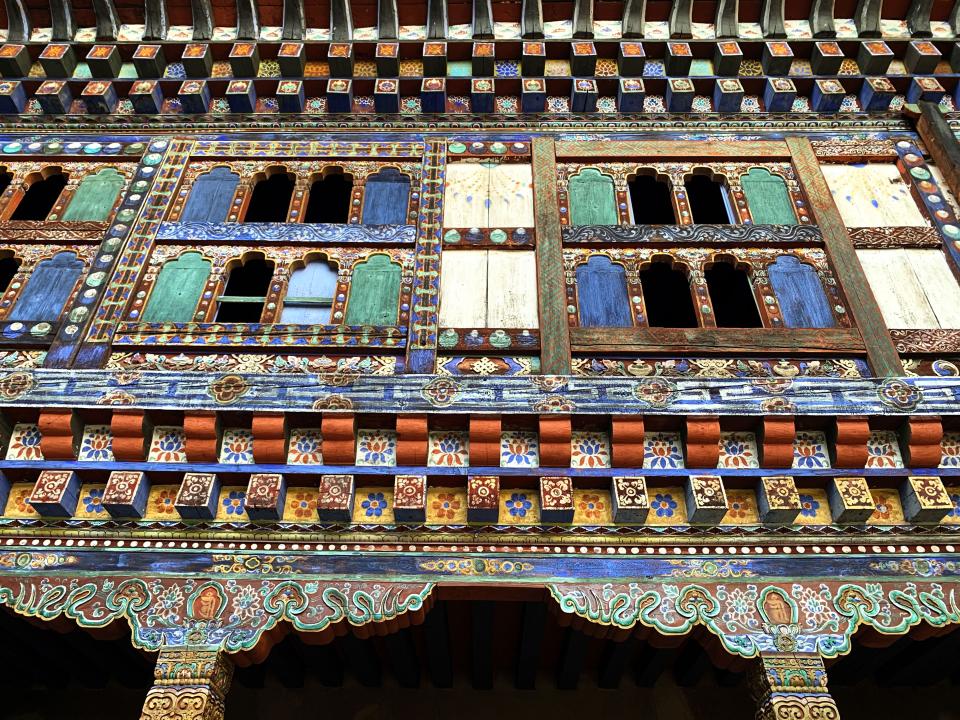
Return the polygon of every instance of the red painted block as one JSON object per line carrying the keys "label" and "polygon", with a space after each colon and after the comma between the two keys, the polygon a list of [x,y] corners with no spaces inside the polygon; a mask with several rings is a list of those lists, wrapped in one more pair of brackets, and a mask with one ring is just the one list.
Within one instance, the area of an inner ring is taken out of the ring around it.
{"label": "red painted block", "polygon": [[182,519],[211,519],[215,517],[220,493],[221,483],[216,474],[208,473],[185,473],[181,485],[174,503],[175,508]]}
{"label": "red painted block", "polygon": [[250,476],[246,493],[245,504],[246,512],[251,519],[258,520],[277,520],[281,519],[287,491],[286,483],[283,475],[275,473],[255,473]]}
{"label": "red painted block", "polygon": [[397,465],[405,465],[422,466],[426,465],[428,449],[428,420],[427,415],[408,415],[398,416],[396,421],[397,441]]}
{"label": "red painted block", "polygon": [[29,502],[40,515],[46,517],[72,517],[77,507],[81,483],[75,472],[68,470],[47,470],[40,473],[30,497]]}
{"label": "red painted block", "polygon": [[569,467],[571,458],[571,444],[572,428],[570,416],[540,416],[540,467]]}
{"label": "red painted block", "polygon": [[611,424],[612,467],[643,467],[644,449],[643,445],[644,433],[644,421],[642,416],[633,415],[629,416],[612,416]]}
{"label": "red painted block", "polygon": [[902,448],[905,453],[904,461],[909,467],[938,467],[940,463],[942,454],[941,443],[944,432],[941,418],[936,416],[913,416],[908,419],[904,426]]}
{"label": "red painted block", "polygon": [[540,495],[541,521],[547,523],[572,523],[574,514],[573,493],[573,483],[570,477],[557,476],[559,477],[541,477],[540,482]]}
{"label": "red painted block", "polygon": [[868,419],[861,417],[837,417],[833,446],[833,466],[839,468],[865,468],[868,456],[867,443],[870,433]]}
{"label": "red painted block", "polygon": [[469,522],[496,522],[499,518],[499,500],[500,480],[498,476],[470,476],[467,481],[467,514]]}
{"label": "red painted block", "polygon": [[189,462],[218,462],[219,420],[214,411],[192,411],[184,414],[185,452]]}
{"label": "red painted block", "polygon": [[423,475],[396,475],[394,485],[394,515],[397,522],[425,522],[426,514],[427,477]]}
{"label": "red painted block", "polygon": [[318,516],[321,521],[346,523],[351,521],[355,493],[354,479],[353,475],[322,475],[320,481],[318,500],[317,504]]}
{"label": "red painted block", "polygon": [[287,456],[288,433],[285,413],[255,413],[252,421],[253,445],[253,453],[255,462],[262,464],[286,464]]}
{"label": "red painted block", "polygon": [[719,460],[720,425],[718,416],[687,416],[686,421],[685,433],[686,439],[686,466],[692,468],[716,468]]}
{"label": "red painted block", "polygon": [[471,416],[469,424],[470,464],[477,467],[500,467],[500,447],[502,428],[502,422],[500,416]]}
{"label": "red painted block", "polygon": [[115,471],[110,474],[102,500],[103,507],[112,517],[127,518],[142,518],[145,512],[149,493],[150,483],[145,473],[138,471]]}
{"label": "red painted block", "polygon": [[117,461],[134,462],[143,462],[147,454],[152,434],[152,425],[143,410],[125,410],[119,409],[114,411],[111,420],[112,446],[114,457]]}
{"label": "red painted block", "polygon": [[760,443],[761,447],[761,466],[765,468],[791,468],[793,463],[793,446],[796,434],[795,420],[793,416],[766,416],[762,420]]}
{"label": "red painted block", "polygon": [[43,456],[46,460],[76,460],[76,450],[79,445],[79,439],[82,432],[82,425],[71,410],[42,410],[37,423],[41,436],[40,445]]}
{"label": "red painted block", "polygon": [[354,465],[356,453],[355,442],[355,417],[351,412],[343,414],[324,414],[321,421],[321,434],[323,438],[323,445],[322,449],[325,464],[336,465]]}

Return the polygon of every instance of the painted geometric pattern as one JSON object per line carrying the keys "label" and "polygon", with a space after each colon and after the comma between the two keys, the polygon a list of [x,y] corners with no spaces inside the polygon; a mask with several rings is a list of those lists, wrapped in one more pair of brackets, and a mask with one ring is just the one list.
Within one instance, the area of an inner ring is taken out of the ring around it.
{"label": "painted geometric pattern", "polygon": [[684,490],[679,487],[668,487],[666,488],[649,488],[648,492],[650,509],[647,520],[647,525],[670,525],[685,524],[687,520],[687,512],[686,508]]}
{"label": "painted geometric pattern", "polygon": [[499,525],[534,525],[540,523],[540,516],[539,499],[536,491],[522,489],[500,490],[500,500]]}
{"label": "painted geometric pattern", "polygon": [[167,463],[182,463],[187,461],[185,449],[185,433],[183,427],[171,426],[154,426],[148,457],[148,462]]}
{"label": "painted geometric pattern", "polygon": [[875,505],[875,509],[867,524],[888,525],[904,524],[905,520],[900,497],[896,489],[886,488],[882,489],[872,489],[871,494]]}
{"label": "painted geometric pattern", "polygon": [[431,467],[465,467],[469,465],[469,436],[468,432],[452,431],[439,431],[428,433],[428,448],[427,465]]}
{"label": "painted geometric pattern", "polygon": [[77,456],[77,461],[113,461],[114,457],[112,449],[112,433],[109,425],[87,425],[83,430],[80,447]]}
{"label": "painted geometric pattern", "polygon": [[655,432],[646,434],[643,441],[644,453],[643,468],[648,469],[684,469],[684,460],[680,434],[667,432]]}
{"label": "painted geometric pattern", "polygon": [[609,468],[611,455],[610,442],[607,434],[598,432],[573,432],[571,438],[571,468]]}
{"label": "painted geometric pattern", "polygon": [[539,439],[537,433],[525,431],[506,431],[501,434],[500,451],[500,467],[535,468],[539,467]]}
{"label": "painted geometric pattern", "polygon": [[[960,485],[946,486],[947,493],[953,506],[943,521],[946,524],[960,524]],[[11,495],[12,498],[12,490]],[[8,505],[9,508],[9,500]]]}
{"label": "painted geometric pattern", "polygon": [[461,525],[467,523],[467,496],[466,491],[460,488],[444,487],[429,487],[427,492],[426,513],[426,524],[443,525]]}
{"label": "painted geometric pattern", "polygon": [[377,487],[357,488],[355,495],[352,521],[357,524],[368,525],[388,525],[394,523],[393,488]]}
{"label": "painted geometric pattern", "polygon": [[801,509],[800,513],[796,520],[797,524],[827,525],[831,524],[832,520],[829,506],[826,491],[818,488],[803,488],[799,493]]}
{"label": "painted geometric pattern", "polygon": [[717,467],[734,469],[743,468],[759,468],[758,448],[755,433],[749,432],[721,432],[719,447],[720,451]]}
{"label": "painted geometric pattern", "polygon": [[948,432],[943,435],[941,443],[941,458],[939,467],[950,468],[960,468],[960,433]]}
{"label": "painted geometric pattern", "polygon": [[[362,429],[357,431],[356,466],[396,466],[396,461],[397,436],[395,431]],[[357,493],[358,499],[361,494]]]}
{"label": "painted geometric pattern", "polygon": [[896,433],[892,431],[871,431],[867,443],[868,456],[865,468],[902,468],[904,465]]}
{"label": "painted geometric pattern", "polygon": [[18,423],[13,426],[6,456],[7,460],[37,461],[44,460],[40,445],[41,435],[37,425],[28,423]]}
{"label": "painted geometric pattern", "polygon": [[793,469],[827,469],[831,467],[830,460],[827,449],[826,434],[821,431],[797,431],[794,443],[794,452]]}
{"label": "painted geometric pattern", "polygon": [[288,448],[287,460],[288,464],[296,464],[307,465],[322,464],[322,437],[319,429],[291,429]]}
{"label": "painted geometric pattern", "polygon": [[232,464],[254,464],[253,448],[254,438],[251,430],[242,428],[229,428],[224,430],[222,440],[219,459],[221,463]]}

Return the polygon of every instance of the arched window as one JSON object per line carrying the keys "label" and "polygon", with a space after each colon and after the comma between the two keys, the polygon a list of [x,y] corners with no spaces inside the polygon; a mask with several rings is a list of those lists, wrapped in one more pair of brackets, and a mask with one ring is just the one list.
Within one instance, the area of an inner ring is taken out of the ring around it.
{"label": "arched window", "polygon": [[265,301],[273,275],[274,263],[261,256],[254,256],[245,260],[242,265],[235,266],[230,273],[224,293],[218,299],[219,304],[216,318],[217,322],[234,323],[260,323]]}
{"label": "arched window", "polygon": [[290,278],[280,318],[280,323],[303,324],[329,324],[331,311],[337,284],[337,269],[324,260],[316,259],[309,262],[303,267],[294,271]]}
{"label": "arched window", "polygon": [[664,261],[658,261],[652,263],[639,274],[647,313],[648,325],[654,327],[692,328],[698,326],[696,313],[693,305],[688,278],[683,271]]}
{"label": "arched window", "polygon": [[767,268],[770,283],[779,302],[781,314],[786,327],[795,328],[817,328],[834,327],[836,322],[828,299],[815,269],[791,255],[781,256]]}
{"label": "arched window", "polygon": [[706,175],[695,174],[688,177],[685,181],[685,189],[694,224],[731,224],[731,216],[723,183],[715,180]]}
{"label": "arched window", "polygon": [[340,173],[329,173],[324,177],[316,180],[311,186],[307,205],[303,218],[304,223],[324,223],[343,224],[349,221],[350,208],[353,186],[352,179]]}
{"label": "arched window", "polygon": [[382,326],[395,325],[398,321],[401,267],[384,254],[376,254],[354,266],[345,320],[346,325],[378,325]]}
{"label": "arched window", "polygon": [[65,251],[37,264],[26,283],[7,319],[13,321],[54,322],[58,319],[78,280],[83,269],[83,263],[73,252]]}
{"label": "arched window", "polygon": [[362,219],[364,225],[406,224],[410,192],[410,178],[394,168],[385,168],[376,174],[368,177],[365,182],[364,201]]}
{"label": "arched window", "polygon": [[21,262],[15,256],[10,255],[0,258],[0,294],[6,291],[14,277],[19,269]]}
{"label": "arched window", "polygon": [[294,179],[292,175],[281,170],[273,173],[255,184],[244,218],[244,222],[286,222],[294,188]]}
{"label": "arched window", "polygon": [[225,167],[216,167],[209,172],[198,176],[194,181],[180,217],[181,222],[202,222],[221,223],[227,219],[240,176]]}
{"label": "arched window", "polygon": [[667,183],[650,174],[639,174],[629,181],[628,185],[634,224],[641,225],[670,225],[676,223],[671,192]]}
{"label": "arched window", "polygon": [[741,328],[762,328],[762,322],[747,272],[728,262],[718,262],[706,270],[705,277],[713,307],[715,320],[718,327]]}
{"label": "arched window", "polygon": [[749,172],[741,177],[741,186],[746,197],[751,216],[754,224],[796,224],[796,216],[793,209],[793,205],[786,184],[781,176],[771,174],[768,170],[761,168],[752,168]]}
{"label": "arched window", "polygon": [[96,221],[101,222],[107,220],[125,183],[125,177],[113,168],[105,168],[93,175],[89,175],[83,178],[76,190],[61,218],[65,221]]}
{"label": "arched window", "polygon": [[594,225],[617,225],[619,220],[613,179],[609,176],[601,174],[599,170],[592,168],[587,168],[569,179],[569,205],[571,224],[575,226]]}
{"label": "arched window", "polygon": [[60,171],[56,171],[46,177],[37,179],[32,182],[18,204],[11,216],[10,220],[40,221],[45,220],[55,205],[62,191],[66,187],[67,177]]}
{"label": "arched window", "polygon": [[194,319],[194,315],[210,274],[211,263],[198,252],[188,252],[175,259],[164,264],[154,284],[147,304],[140,319],[144,322],[189,322]]}
{"label": "arched window", "polygon": [[576,270],[578,308],[580,327],[628,327],[632,325],[632,320],[624,268],[614,263],[605,256],[597,255],[591,257],[587,263],[579,265]]}

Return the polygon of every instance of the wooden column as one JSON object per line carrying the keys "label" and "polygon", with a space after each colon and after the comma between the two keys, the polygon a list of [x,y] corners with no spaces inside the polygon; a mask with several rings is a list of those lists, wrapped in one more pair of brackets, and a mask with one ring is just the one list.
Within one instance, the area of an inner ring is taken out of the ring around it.
{"label": "wooden column", "polygon": [[160,651],[154,671],[154,684],[147,693],[140,720],[167,720],[172,717],[181,720],[222,720],[224,716],[224,700],[232,679],[234,664],[224,652],[216,648],[200,647],[166,648]]}
{"label": "wooden column", "polygon": [[786,140],[802,188],[813,207],[815,219],[822,233],[829,258],[864,342],[873,374],[880,377],[892,377],[903,375],[902,365],[847,231],[845,224],[834,201],[811,144],[807,138],[791,137]]}
{"label": "wooden column", "polygon": [[958,198],[960,191],[960,144],[936,103],[930,102],[919,102],[920,114],[916,124],[917,130],[928,150],[935,164],[939,168],[950,191]]}
{"label": "wooden column", "polygon": [[540,329],[541,333],[541,371],[545,374],[567,375],[571,373],[570,341],[565,312],[566,299],[558,198],[557,193],[557,168],[554,139],[549,137],[538,137],[533,140],[532,153],[534,184],[534,204],[537,238],[536,252],[538,272]]}
{"label": "wooden column", "polygon": [[776,720],[780,718],[792,718],[796,720],[839,720],[840,716],[835,703],[827,690],[827,677],[821,656],[814,653],[772,653],[762,655],[754,667],[750,679],[751,692],[758,706],[756,720]]}

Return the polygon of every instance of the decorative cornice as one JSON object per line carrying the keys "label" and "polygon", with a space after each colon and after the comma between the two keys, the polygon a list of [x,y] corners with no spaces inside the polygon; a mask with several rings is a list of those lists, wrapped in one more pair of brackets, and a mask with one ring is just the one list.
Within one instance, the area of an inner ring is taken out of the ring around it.
{"label": "decorative cornice", "polygon": [[412,244],[416,237],[416,227],[412,225],[377,225],[278,223],[218,223],[196,222],[165,222],[160,225],[157,236],[157,240],[166,240],[220,243],[251,242],[282,244],[301,243],[366,245],[391,245]]}
{"label": "decorative cornice", "polygon": [[612,225],[608,226],[566,226],[561,229],[563,241],[567,244],[666,243],[687,243],[699,245],[752,244],[764,244],[771,243],[797,245],[808,244],[823,244],[822,235],[817,227],[797,225],[690,225],[668,226],[638,225]]}
{"label": "decorative cornice", "polygon": [[936,228],[925,226],[908,226],[904,227],[868,227],[848,228],[848,233],[856,249],[932,248],[940,248],[944,245],[940,234]]}
{"label": "decorative cornice", "polygon": [[933,353],[960,354],[960,330],[930,329],[891,329],[890,334],[899,353],[908,354],[929,354]]}

